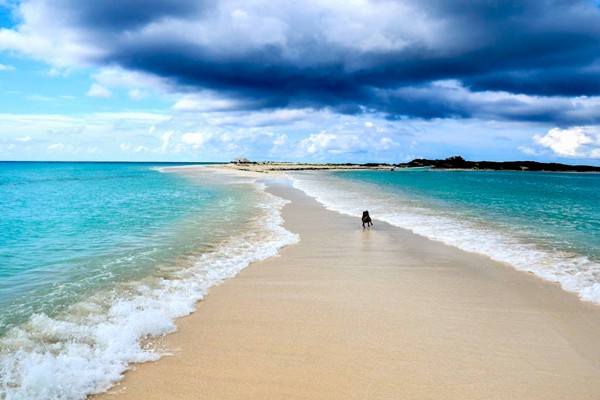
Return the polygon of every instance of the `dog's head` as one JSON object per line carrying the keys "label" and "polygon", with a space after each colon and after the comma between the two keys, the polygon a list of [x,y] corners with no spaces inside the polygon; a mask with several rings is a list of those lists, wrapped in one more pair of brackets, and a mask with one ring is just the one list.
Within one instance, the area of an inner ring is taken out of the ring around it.
{"label": "dog's head", "polygon": [[364,217],[369,215],[369,213],[366,209],[364,212],[363,210],[363,217]]}

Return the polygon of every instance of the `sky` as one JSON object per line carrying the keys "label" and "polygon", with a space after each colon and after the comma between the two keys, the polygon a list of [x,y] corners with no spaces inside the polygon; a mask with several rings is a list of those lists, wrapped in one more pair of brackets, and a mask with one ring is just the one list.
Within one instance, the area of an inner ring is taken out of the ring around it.
{"label": "sky", "polygon": [[600,0],[285,0],[95,0],[0,0],[0,160],[101,161],[229,161],[240,156],[255,161],[399,163],[418,158],[443,158],[460,155],[469,160],[531,160],[600,166]]}

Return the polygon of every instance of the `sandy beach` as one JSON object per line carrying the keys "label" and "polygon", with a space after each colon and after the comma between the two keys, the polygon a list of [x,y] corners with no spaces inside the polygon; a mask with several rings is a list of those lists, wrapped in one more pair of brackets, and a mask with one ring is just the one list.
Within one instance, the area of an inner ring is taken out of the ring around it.
{"label": "sandy beach", "polygon": [[251,265],[237,276],[212,289],[206,299],[197,304],[197,312],[176,322],[179,331],[166,337],[161,345],[174,353],[154,363],[136,365],[110,393],[94,398],[107,399],[502,399],[598,399],[600,383],[600,307],[582,301],[555,285],[478,255],[452,248],[378,221],[374,215],[374,227],[362,230],[359,217],[353,218],[329,211],[291,185],[288,179],[266,175],[269,192],[292,201],[282,209],[286,229],[301,235],[299,243],[282,249],[279,256]]}
{"label": "sandy beach", "polygon": [[230,163],[222,164],[215,166],[221,171],[234,171],[248,173],[274,173],[281,177],[284,171],[315,170],[388,170],[393,167],[386,164],[373,164],[369,165],[359,164],[329,164],[307,163],[285,162],[232,162]]}

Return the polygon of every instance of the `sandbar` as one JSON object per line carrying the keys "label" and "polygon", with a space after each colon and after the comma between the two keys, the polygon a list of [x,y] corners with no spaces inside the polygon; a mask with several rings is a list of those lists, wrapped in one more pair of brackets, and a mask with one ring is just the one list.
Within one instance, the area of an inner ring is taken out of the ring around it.
{"label": "sandbar", "polygon": [[222,171],[246,171],[252,173],[281,173],[277,176],[283,176],[282,172],[286,171],[313,170],[388,170],[394,167],[387,164],[342,164],[320,163],[307,163],[285,162],[272,162],[256,162],[238,163],[234,162],[223,164],[218,164],[214,166]]}
{"label": "sandbar", "polygon": [[282,209],[285,228],[300,235],[300,243],[281,249],[280,255],[251,265],[235,277],[214,288],[191,315],[177,321],[178,331],[166,337],[161,345],[175,353],[156,362],[134,365],[123,381],[100,399],[368,399],[599,399],[600,387],[600,308],[561,290],[558,286],[485,257],[456,249],[378,221],[375,215],[373,228],[363,229],[359,219],[332,212],[292,186],[286,177],[265,177],[269,192],[292,201]]}

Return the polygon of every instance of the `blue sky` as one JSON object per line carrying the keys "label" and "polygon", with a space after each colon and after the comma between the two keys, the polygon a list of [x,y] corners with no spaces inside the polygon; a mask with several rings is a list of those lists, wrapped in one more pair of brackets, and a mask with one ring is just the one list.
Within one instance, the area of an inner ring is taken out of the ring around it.
{"label": "blue sky", "polygon": [[459,154],[470,160],[532,160],[600,165],[600,9],[596,0],[453,1],[435,0],[316,0],[311,2],[218,0],[91,1],[69,0],[0,0],[0,160],[228,161],[236,157],[311,162],[402,162],[417,158],[443,158]]}

